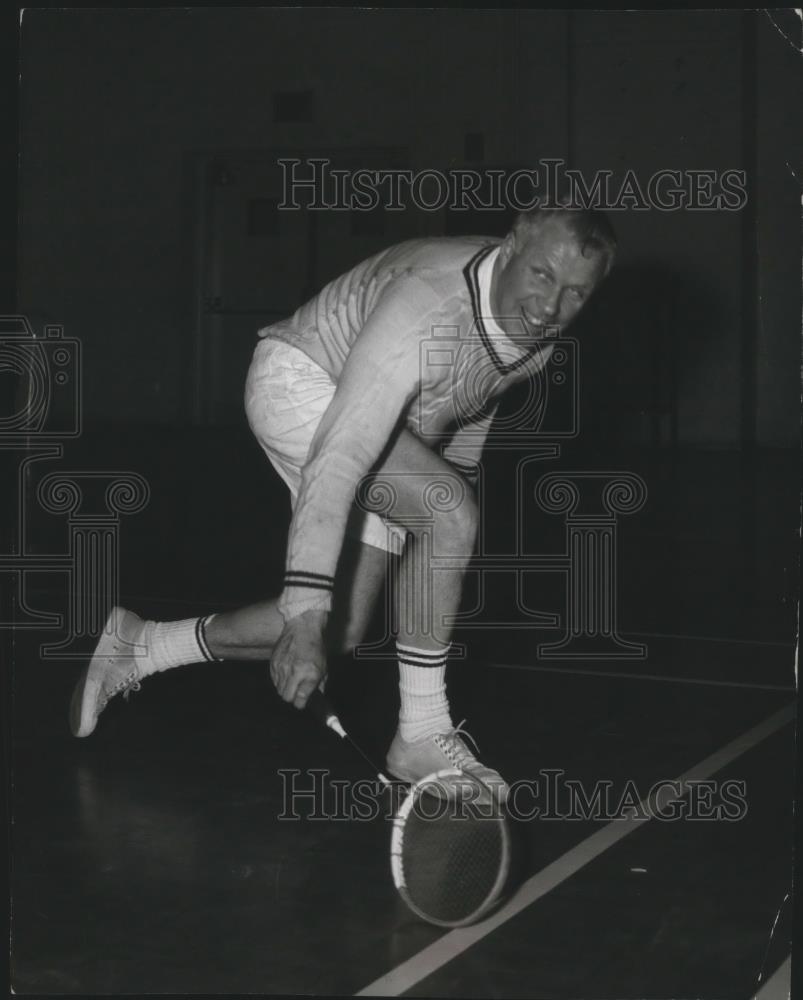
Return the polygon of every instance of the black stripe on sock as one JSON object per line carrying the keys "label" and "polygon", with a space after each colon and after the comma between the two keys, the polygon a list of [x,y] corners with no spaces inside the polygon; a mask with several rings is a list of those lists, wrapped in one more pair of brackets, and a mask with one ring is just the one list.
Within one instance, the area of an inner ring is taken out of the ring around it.
{"label": "black stripe on sock", "polygon": [[206,622],[210,616],[197,619],[195,630],[196,639],[199,647],[207,662],[219,662],[218,658],[211,653],[206,636],[205,630]]}
{"label": "black stripe on sock", "polygon": [[334,581],[333,577],[322,574],[303,571],[289,571],[285,573],[284,582],[284,587],[298,587],[331,591],[333,589]]}
{"label": "black stripe on sock", "polygon": [[426,668],[439,668],[447,665],[450,646],[440,652],[424,651],[419,652],[411,649],[406,649],[397,645],[397,656],[400,663],[417,667]]}
{"label": "black stripe on sock", "polygon": [[425,670],[430,669],[439,669],[447,666],[447,659],[437,662],[421,662],[413,661],[399,656],[399,664],[407,666],[411,666]]}
{"label": "black stripe on sock", "polygon": [[406,654],[427,659],[440,658],[444,658],[448,656],[450,650],[450,646],[445,647],[437,651],[421,650],[398,643],[397,642],[396,647],[400,655]]}

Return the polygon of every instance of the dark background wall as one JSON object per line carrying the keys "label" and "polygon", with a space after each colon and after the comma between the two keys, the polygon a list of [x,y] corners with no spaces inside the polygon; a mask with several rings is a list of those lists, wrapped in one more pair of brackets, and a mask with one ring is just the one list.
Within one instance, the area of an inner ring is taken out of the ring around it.
{"label": "dark background wall", "polygon": [[[192,402],[199,338],[193,315],[193,255],[200,220],[191,157],[245,151],[366,147],[397,148],[411,168],[466,166],[465,134],[483,135],[482,161],[471,165],[533,165],[539,158],[560,157],[586,172],[633,169],[643,179],[659,168],[723,170],[745,166],[754,171],[753,226],[745,233],[743,212],[622,212],[614,217],[623,248],[618,279],[589,338],[583,376],[607,409],[608,434],[626,439],[676,440],[681,444],[731,448],[744,442],[745,371],[755,390],[753,421],[758,444],[789,447],[798,440],[800,299],[799,187],[789,167],[801,160],[799,58],[766,17],[756,15],[756,34],[745,50],[743,15],[737,12],[659,13],[194,9],[167,10],[27,10],[21,32],[21,139],[20,310],[62,324],[84,343],[85,419],[181,424],[198,418]],[[274,97],[278,91],[312,91],[313,111],[310,121],[275,122]],[[744,260],[757,251],[756,316],[745,341]],[[445,231],[444,213],[419,213],[408,228],[417,233]],[[343,230],[343,260],[356,254]]]}

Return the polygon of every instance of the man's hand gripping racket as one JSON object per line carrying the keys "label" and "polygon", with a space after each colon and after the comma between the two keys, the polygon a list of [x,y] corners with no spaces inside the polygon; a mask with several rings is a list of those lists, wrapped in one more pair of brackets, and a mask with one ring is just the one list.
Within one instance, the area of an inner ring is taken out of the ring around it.
{"label": "man's hand gripping racket", "polygon": [[299,709],[304,708],[311,693],[320,687],[326,676],[327,662],[324,638],[327,612],[309,610],[287,622],[271,657],[270,664],[270,677],[281,698]]}

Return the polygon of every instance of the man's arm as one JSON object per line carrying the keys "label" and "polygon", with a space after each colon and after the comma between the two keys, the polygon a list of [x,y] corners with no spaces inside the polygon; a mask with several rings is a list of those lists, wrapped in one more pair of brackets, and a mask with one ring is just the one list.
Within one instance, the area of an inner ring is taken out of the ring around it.
{"label": "man's arm", "polygon": [[286,622],[310,610],[328,611],[331,606],[331,589],[356,486],[378,460],[405,411],[417,393],[420,384],[419,343],[430,327],[434,296],[429,287],[415,277],[389,288],[378,302],[352,348],[338,382],[336,392],[315,433],[304,470],[290,530],[284,589],[278,607]]}

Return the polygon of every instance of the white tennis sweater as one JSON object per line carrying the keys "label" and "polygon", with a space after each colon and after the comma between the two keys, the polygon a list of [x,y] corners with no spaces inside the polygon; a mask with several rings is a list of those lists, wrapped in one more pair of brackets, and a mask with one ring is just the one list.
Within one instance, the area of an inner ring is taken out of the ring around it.
{"label": "white tennis sweater", "polygon": [[299,348],[331,375],[338,388],[313,438],[290,528],[284,590],[278,607],[287,620],[310,608],[330,608],[332,583],[357,485],[370,471],[398,429],[405,426],[435,450],[447,441],[443,456],[458,464],[478,459],[500,395],[507,387],[540,371],[549,359],[552,344],[507,336],[491,316],[490,299],[491,277],[501,241],[485,237],[416,240],[396,245],[363,262],[327,285],[289,319],[262,329],[259,336],[280,340]]}

